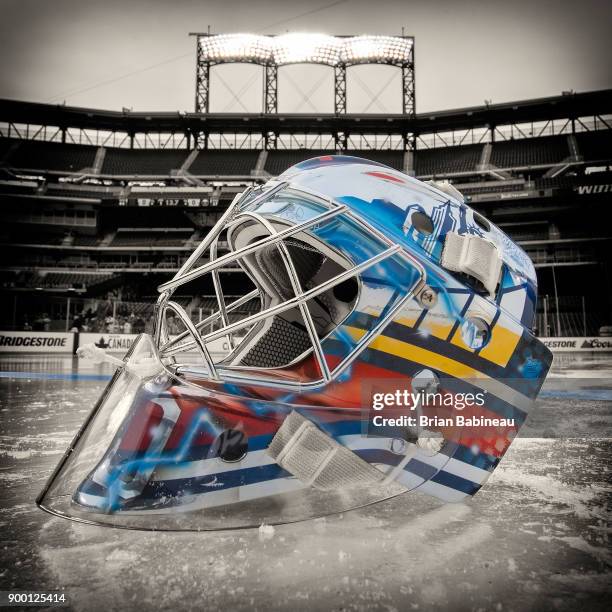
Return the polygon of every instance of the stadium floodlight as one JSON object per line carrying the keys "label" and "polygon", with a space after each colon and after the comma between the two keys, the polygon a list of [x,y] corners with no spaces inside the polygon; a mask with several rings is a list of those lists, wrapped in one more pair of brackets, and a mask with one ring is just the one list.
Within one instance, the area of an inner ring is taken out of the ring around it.
{"label": "stadium floodlight", "polygon": [[301,33],[293,33],[279,36],[273,39],[273,55],[276,65],[283,65],[301,63],[314,63],[334,66],[339,63],[342,46],[341,38],[321,34]]}
{"label": "stadium floodlight", "polygon": [[227,35],[200,36],[199,41],[201,58],[205,61],[220,63],[247,62],[264,64],[272,60],[272,49],[271,38],[252,34],[229,34]]}
{"label": "stadium floodlight", "polygon": [[411,53],[414,39],[405,37],[379,36],[356,36],[344,39],[344,43],[340,58],[342,62],[346,64],[369,63],[406,63],[411,61]]}
{"label": "stadium floodlight", "polygon": [[[235,63],[247,63],[260,65],[264,68],[263,99],[263,112],[268,115],[278,114],[278,76],[280,67],[295,64],[316,64],[334,68],[334,114],[345,114],[347,110],[347,68],[357,65],[374,64],[393,66],[401,70],[402,95],[402,113],[413,117],[415,113],[414,38],[410,36],[367,35],[337,36],[311,32],[276,35],[259,35],[251,33],[220,34],[194,33],[197,38],[196,113],[209,113],[211,68],[220,64]],[[344,132],[339,131],[336,136],[336,145],[341,148],[347,137]],[[198,146],[206,146],[207,133],[203,130],[197,137]],[[273,130],[266,133],[266,146],[277,138]],[[410,142],[414,145],[414,134]]]}
{"label": "stadium floodlight", "polygon": [[410,62],[413,40],[409,37],[377,36],[366,35],[341,37],[315,33],[292,33],[276,36],[241,34],[199,35],[200,61],[215,63],[236,63],[241,62],[267,64],[279,66],[301,63],[321,64],[330,66],[371,63],[401,64]]}

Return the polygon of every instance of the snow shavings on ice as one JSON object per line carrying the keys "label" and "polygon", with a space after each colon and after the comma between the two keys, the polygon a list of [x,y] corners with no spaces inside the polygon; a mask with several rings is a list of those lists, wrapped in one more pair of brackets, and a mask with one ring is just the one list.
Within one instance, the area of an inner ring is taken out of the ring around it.
{"label": "snow shavings on ice", "polygon": [[264,542],[273,538],[275,533],[275,529],[273,525],[261,524],[258,530],[259,536],[259,541]]}
{"label": "snow shavings on ice", "polygon": [[610,564],[612,560],[612,555],[608,549],[600,547],[594,546],[579,536],[539,536],[537,540],[548,542],[555,540],[564,542],[570,547],[597,558],[608,564]]}
{"label": "snow shavings on ice", "polygon": [[[557,508],[556,512],[560,514],[570,513],[582,518],[591,518],[599,516],[601,508],[593,508],[591,503],[598,499],[604,492],[601,487],[596,484],[583,483],[577,484],[569,484],[560,479],[547,474],[535,474],[527,471],[516,463],[502,462],[491,478],[490,482],[518,488],[525,490],[536,500]],[[521,439],[514,443],[521,447]],[[541,442],[555,443],[554,439]]]}

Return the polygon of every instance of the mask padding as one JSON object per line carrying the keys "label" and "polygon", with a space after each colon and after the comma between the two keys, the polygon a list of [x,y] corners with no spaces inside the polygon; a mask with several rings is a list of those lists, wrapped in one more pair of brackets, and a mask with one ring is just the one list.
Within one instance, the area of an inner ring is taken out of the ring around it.
{"label": "mask padding", "polygon": [[[231,364],[246,367],[271,368],[285,367],[313,348],[304,324],[303,317],[297,306],[258,324],[251,331],[232,358]],[[295,295],[285,263],[277,245],[271,245],[254,253],[247,266],[255,278],[267,293],[264,308],[292,299]],[[290,237],[283,242],[288,251],[302,290],[307,291],[346,269],[310,243]],[[358,282],[354,279],[350,279],[308,301],[308,307],[315,326],[317,335],[322,338],[333,330],[346,316],[358,294]]]}
{"label": "mask padding", "polygon": [[[292,260],[302,288],[305,289],[311,280],[321,268],[325,258],[321,253],[303,242],[289,239],[284,242]],[[281,297],[286,300],[294,296],[289,277],[284,262],[277,246],[273,245],[256,254],[256,260],[258,265],[266,274],[271,283],[275,286]]]}
{"label": "mask padding", "polygon": [[310,339],[306,331],[276,315],[269,328],[246,355],[241,359],[241,364],[245,366],[274,368],[283,366],[292,361],[311,347]]}

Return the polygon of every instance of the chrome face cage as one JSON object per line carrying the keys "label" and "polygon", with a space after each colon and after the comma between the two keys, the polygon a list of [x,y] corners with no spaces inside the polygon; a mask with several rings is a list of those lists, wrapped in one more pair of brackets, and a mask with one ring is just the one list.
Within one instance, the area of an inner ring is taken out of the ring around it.
{"label": "chrome face cage", "polygon": [[[160,294],[156,306],[155,342],[162,363],[171,361],[177,369],[175,355],[196,349],[202,359],[205,369],[197,371],[198,377],[214,381],[261,385],[287,389],[316,389],[339,377],[381,332],[410,299],[419,294],[425,286],[425,270],[421,264],[407,249],[392,241],[378,230],[353,213],[347,206],[312,191],[281,182],[267,189],[263,186],[256,189],[250,188],[237,195],[212,229],[171,280],[157,287]],[[331,371],[328,365],[307,302],[317,296],[392,256],[398,256],[406,261],[418,271],[419,277],[402,298],[395,303],[374,327],[364,334],[349,354]],[[296,307],[300,312],[311,343],[320,376],[318,380],[297,382],[261,374],[253,367],[216,365],[206,344],[225,337],[231,350],[235,347],[235,333],[263,320]],[[345,215],[365,231],[382,242],[387,248],[378,254],[306,291],[302,288],[296,269],[284,240],[340,215]],[[271,245],[277,245],[294,294],[292,298],[235,322],[231,323],[228,315],[261,295],[261,289],[257,288],[227,305],[221,285],[219,272],[222,268]],[[239,209],[246,204],[252,209],[286,190],[291,194],[314,200],[326,208],[324,212],[308,220],[280,230],[258,213]],[[183,307],[171,299],[176,288],[211,272],[218,310],[194,324]],[[225,228],[243,219],[254,221],[263,227],[269,235],[225,255],[217,256],[219,238]],[[185,326],[185,331],[170,339],[165,321],[169,311],[173,312]],[[207,249],[211,260],[203,265],[195,266]],[[220,322],[222,328],[205,333],[201,330]]]}

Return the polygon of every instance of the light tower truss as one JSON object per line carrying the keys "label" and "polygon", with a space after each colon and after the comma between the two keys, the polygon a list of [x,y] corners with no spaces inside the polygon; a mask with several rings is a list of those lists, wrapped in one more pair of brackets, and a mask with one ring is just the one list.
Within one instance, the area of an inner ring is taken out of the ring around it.
{"label": "light tower truss", "polygon": [[[331,67],[334,71],[334,111],[336,115],[347,114],[347,68],[357,65],[374,64],[394,66],[401,70],[402,84],[402,113],[409,118],[415,118],[414,38],[410,36],[363,35],[357,36],[334,36],[310,33],[295,33],[276,36],[248,34],[226,34],[192,33],[196,38],[196,86],[195,107],[196,113],[207,114],[210,108],[210,84],[211,68],[220,64],[245,63],[260,65],[264,70],[263,113],[269,115],[278,114],[278,72],[280,67],[293,64],[317,64]],[[345,149],[349,134],[340,132],[334,135],[336,146],[339,150]],[[267,148],[274,148],[276,144],[276,134],[268,132],[265,136]],[[406,133],[404,137],[405,148],[410,149],[414,147],[414,135]],[[201,133],[196,136],[197,146],[206,148],[207,142],[205,134]]]}

